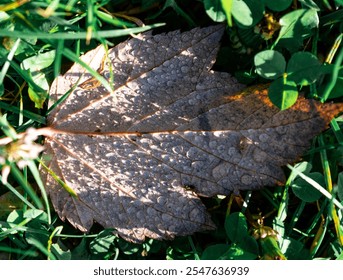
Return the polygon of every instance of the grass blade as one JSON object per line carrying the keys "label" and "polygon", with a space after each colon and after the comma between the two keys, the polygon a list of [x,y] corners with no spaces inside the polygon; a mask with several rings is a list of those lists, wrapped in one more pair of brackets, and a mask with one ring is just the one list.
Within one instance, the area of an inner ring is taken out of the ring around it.
{"label": "grass blade", "polygon": [[[33,39],[31,38],[54,40],[70,40],[85,39],[89,36],[87,31],[82,32],[70,33],[60,32],[54,33],[50,33],[35,31],[34,32],[30,31],[20,32],[22,31],[13,31],[2,29],[0,32],[0,37],[6,37],[26,39]],[[156,23],[158,24],[147,25],[149,26],[131,28],[114,30],[101,30],[91,34],[91,39],[108,38],[116,37],[127,36],[134,33],[139,33],[150,30],[154,28],[164,26],[164,23]]]}
{"label": "grass blade", "polygon": [[40,176],[39,171],[36,165],[33,161],[30,161],[28,165],[29,168],[40,190],[43,200],[45,204],[46,211],[48,216],[48,224],[51,224],[51,213],[49,203],[48,196],[46,192],[45,188]]}
{"label": "grass blade", "polygon": [[24,177],[15,164],[16,163],[12,163],[10,164],[11,168],[11,172],[14,177],[18,183],[22,186],[25,191],[31,198],[36,205],[38,209],[43,209],[43,205],[36,193],[31,186],[24,178]]}
{"label": "grass blade", "polygon": [[[32,204],[20,193],[11,185],[9,183],[5,183],[7,184],[3,184],[14,194],[29,207],[33,209],[36,209],[36,207]],[[0,174],[0,181],[2,180],[2,176]]]}
{"label": "grass blade", "polygon": [[335,198],[325,189],[321,186],[315,181],[307,176],[300,172],[292,166],[288,164],[287,163],[287,167],[293,171],[294,171],[296,175],[297,175],[306,181],[319,191],[330,200],[341,210],[343,210],[343,205]]}
{"label": "grass blade", "polygon": [[[323,168],[325,181],[326,183],[328,192],[332,193],[333,189],[332,182],[331,173],[329,163],[327,156],[326,150],[321,150],[320,153],[321,160]],[[342,233],[340,229],[340,221],[337,215],[336,209],[333,205],[331,208],[331,216],[333,220],[335,227],[336,232],[340,245],[343,246],[343,237]],[[322,134],[318,138],[319,144],[320,146],[325,144],[324,141]]]}

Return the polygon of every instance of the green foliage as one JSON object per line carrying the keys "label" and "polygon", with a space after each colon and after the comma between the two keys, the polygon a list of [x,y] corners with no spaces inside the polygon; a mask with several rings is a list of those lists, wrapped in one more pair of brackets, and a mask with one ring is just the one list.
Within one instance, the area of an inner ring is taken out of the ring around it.
{"label": "green foliage", "polygon": [[226,233],[228,237],[232,242],[237,243],[242,243],[242,242],[247,234],[247,230],[248,230],[246,221],[243,214],[239,212],[235,212],[230,215],[226,218],[224,226],[225,226]]}
{"label": "green foliage", "polygon": [[308,52],[295,52],[289,60],[287,67],[287,74],[297,85],[302,86],[306,86],[315,83],[321,74],[321,65],[316,56]]}
{"label": "green foliage", "polygon": [[[53,62],[55,58],[55,50],[51,50],[51,51],[40,53],[34,56],[24,59],[21,64],[21,68],[27,71],[28,75],[29,75],[36,86],[35,87],[29,86],[28,91],[29,96],[31,100],[35,103],[35,107],[41,109],[48,95],[49,85],[45,75],[42,70],[50,66]],[[38,91],[34,89],[39,87],[41,89]]]}
{"label": "green foliage", "polygon": [[264,0],[264,2],[267,8],[273,11],[280,12],[286,10],[291,5],[292,1],[293,0],[281,0],[277,1],[269,0]]}
{"label": "green foliage", "polygon": [[[294,193],[297,197],[306,202],[313,202],[318,200],[323,195],[317,189],[313,188],[311,184],[306,181],[306,180],[301,178],[297,178],[293,183],[291,186]],[[307,174],[308,177],[314,180],[322,186],[326,185],[325,184],[324,178],[322,174],[318,172],[315,172]]]}
{"label": "green foliage", "polygon": [[[336,36],[342,32],[341,20],[342,16],[342,9],[330,14],[326,9],[330,8],[326,4],[319,1],[299,1],[302,5],[297,9],[292,9],[292,0],[272,1],[231,0],[233,1],[222,1],[222,7],[229,24],[238,36],[233,38],[240,41],[240,50],[254,54],[254,65],[257,74],[266,79],[279,80],[272,83],[270,95],[272,102],[281,109],[286,109],[294,104],[298,95],[295,91],[305,90],[309,96],[320,98],[323,102],[329,98],[337,98],[342,97],[341,85],[342,81],[342,63],[343,55],[338,55],[334,67],[330,67],[334,56],[328,56],[324,64],[320,55],[326,55],[336,51],[342,39],[342,35]],[[215,22],[218,18],[218,11],[222,12],[218,6],[219,1],[204,1],[204,6],[206,11]],[[331,46],[324,46],[328,49],[326,53],[317,53],[321,50],[321,45],[325,44],[324,40],[330,37]],[[338,9],[342,3],[336,3]],[[221,14],[220,21],[225,21]],[[293,88],[295,83],[299,89]],[[323,40],[318,36],[323,34]],[[231,16],[235,22],[232,24]],[[287,78],[281,77],[287,74]]]}
{"label": "green foliage", "polygon": [[296,102],[298,95],[297,87],[307,86],[313,84],[323,75],[329,70],[329,66],[321,65],[316,56],[308,52],[297,52],[293,54],[289,60],[286,69],[286,61],[284,57],[280,52],[273,50],[267,50],[258,53],[255,55],[254,62],[257,73],[264,78],[274,80],[271,84],[269,90],[269,96],[271,101],[282,110],[289,108]]}
{"label": "green foliage", "polygon": [[204,7],[209,17],[215,22],[221,22],[225,21],[226,17],[224,11],[222,7],[221,0],[204,0]]}
{"label": "green foliage", "polygon": [[224,225],[227,237],[232,242],[229,244],[218,244],[212,245],[207,247],[202,254],[201,259],[206,260],[233,260],[252,259],[256,259],[258,254],[258,245],[256,241],[253,237],[249,235],[247,223],[245,218],[243,214],[239,212],[235,212],[230,215],[226,217]]}
{"label": "green foliage", "polygon": [[283,75],[285,71],[286,66],[286,62],[282,54],[276,51],[271,50],[267,50],[265,51],[259,52],[259,53],[255,55],[254,61],[256,69],[256,72],[261,76],[267,79],[275,79]]}
{"label": "green foliage", "polygon": [[[157,0],[141,1],[47,1],[33,0],[29,1],[3,1],[0,5],[0,107],[1,111],[0,124],[3,135],[16,139],[17,134],[32,126],[38,127],[46,122],[49,85],[55,77],[70,67],[71,63],[80,62],[79,55],[101,43],[111,46],[122,41],[131,34],[157,28],[159,32],[210,25],[219,22],[228,23],[227,37],[223,39],[222,48],[215,67],[222,71],[228,71],[246,83],[256,84],[267,81],[271,82],[269,93],[271,101],[282,110],[294,105],[300,91],[312,98],[317,98],[324,102],[328,99],[342,99],[343,74],[342,21],[343,16],[342,1],[298,0],[296,9],[291,0],[271,1],[236,0],[228,1]],[[178,237],[171,241],[146,240],[143,244],[128,243],[114,234],[112,229],[105,229],[94,226],[90,233],[83,234],[58,219],[57,214],[50,210],[47,195],[39,175],[36,161],[32,159],[24,169],[18,168],[15,162],[1,162],[2,167],[10,166],[11,173],[7,181],[0,185],[0,258],[9,259],[200,259],[260,259],[265,258],[310,259],[322,258],[343,260],[342,211],[338,210],[343,201],[343,131],[343,119],[338,117],[330,123],[332,128],[316,139],[301,163],[297,164],[289,172],[286,186],[267,189],[251,193],[245,192],[247,207],[243,210],[238,202],[229,203],[229,198],[208,198],[204,200],[217,226],[217,231],[197,233],[190,237]],[[112,86],[95,71],[89,71],[110,90]],[[263,239],[253,234],[271,228],[272,234]],[[141,21],[146,26],[138,26]],[[259,224],[255,219],[259,215]]]}
{"label": "green foliage", "polygon": [[272,83],[271,84],[269,88],[268,95],[273,104],[277,106],[281,109],[286,109],[292,106],[296,101],[298,97],[298,93],[295,81],[289,80],[287,76],[282,76],[284,77],[279,78]]}

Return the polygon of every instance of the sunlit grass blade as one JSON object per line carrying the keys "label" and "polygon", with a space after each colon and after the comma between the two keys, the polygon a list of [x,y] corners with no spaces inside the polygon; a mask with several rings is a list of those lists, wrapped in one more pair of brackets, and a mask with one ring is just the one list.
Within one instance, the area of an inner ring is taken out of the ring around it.
{"label": "sunlit grass blade", "polygon": [[89,44],[92,37],[93,37],[93,33],[96,33],[97,28],[96,27],[96,21],[94,15],[94,11],[96,6],[94,5],[92,0],[87,0],[87,9],[86,24],[87,28],[86,35],[86,42],[87,46]]}
{"label": "sunlit grass blade", "polygon": [[326,63],[330,63],[331,64],[334,57],[337,51],[338,50],[343,38],[343,33],[341,33],[336,39],[325,61]]}
{"label": "sunlit grass blade", "polygon": [[288,164],[287,163],[287,167],[293,171],[294,171],[296,175],[297,175],[306,181],[319,191],[330,200],[332,200],[335,205],[340,209],[343,209],[343,205],[335,198],[324,188],[317,183],[317,182],[300,172],[295,168],[292,166]]}
{"label": "sunlit grass blade", "polygon": [[38,123],[42,124],[46,124],[46,120],[45,117],[42,116],[31,112],[24,109],[25,110],[19,110],[21,109],[17,107],[6,103],[1,101],[0,102],[0,108],[7,111],[12,112],[16,114],[22,114],[23,116],[28,118]]}
{"label": "sunlit grass blade", "polygon": [[[325,181],[326,183],[328,192],[332,193],[333,190],[331,173],[329,163],[327,156],[326,150],[321,150],[320,153],[321,160],[323,168]],[[336,232],[340,245],[343,246],[343,237],[342,233],[340,229],[340,221],[337,215],[335,207],[332,207],[331,212],[331,216],[333,220],[335,227]],[[324,145],[324,140],[322,135],[321,134],[318,138],[319,146]]]}
{"label": "sunlit grass blade", "polygon": [[39,161],[41,165],[53,178],[57,183],[61,186],[73,197],[77,198],[78,196],[76,192],[63,181],[50,169],[44,164],[42,160],[39,160]]}
{"label": "sunlit grass blade", "polygon": [[13,176],[16,180],[22,187],[25,191],[31,198],[37,207],[39,209],[43,209],[43,205],[40,199],[29,183],[26,181],[23,175],[19,170],[15,163],[12,163],[10,164],[11,168],[11,172]]}
{"label": "sunlit grass blade", "polygon": [[98,10],[96,10],[96,13],[97,17],[106,22],[113,25],[120,27],[127,27],[132,28],[136,26],[135,24],[125,21],[122,20],[112,16],[112,15],[109,14]]}
{"label": "sunlit grass blade", "polygon": [[29,161],[28,166],[40,190],[41,194],[41,195],[45,204],[45,208],[48,216],[48,223],[51,224],[51,215],[49,203],[48,196],[46,192],[45,188],[40,176],[39,171],[36,165],[33,161]]}
{"label": "sunlit grass blade", "polygon": [[78,235],[70,234],[66,234],[56,233],[55,237],[70,238],[94,238],[98,237],[98,234],[82,234]]}
{"label": "sunlit grass blade", "polygon": [[56,53],[55,60],[53,65],[54,73],[54,77],[56,77],[60,74],[62,63],[62,52],[64,48],[64,40],[58,40],[56,46]]}
{"label": "sunlit grass blade", "polygon": [[328,221],[328,219],[325,219],[324,216],[319,224],[319,226],[313,241],[312,242],[310,250],[310,253],[313,259],[314,255],[315,256],[319,249],[324,239],[324,237],[327,231]]}
{"label": "sunlit grass blade", "polygon": [[22,39],[18,38],[11,49],[7,57],[7,61],[4,63],[0,73],[0,84],[3,85],[3,82],[6,74],[10,66],[10,60],[11,62],[13,58],[15,53],[19,46],[21,40]]}
{"label": "sunlit grass blade", "polygon": [[[55,33],[50,33],[35,31],[34,32],[30,31],[20,32],[22,31],[13,31],[2,29],[0,32],[0,37],[12,37],[24,39],[33,39],[31,38],[54,40],[69,40],[86,39],[88,34],[86,31],[83,31],[72,33],[59,32]],[[147,25],[147,26],[131,28],[114,30],[102,30],[95,32],[97,33],[92,33],[91,39],[108,38],[126,36],[131,35],[129,34],[139,33],[150,30],[154,28],[160,27],[165,25],[162,23],[156,23],[158,24]]]}
{"label": "sunlit grass blade", "polygon": [[340,145],[343,145],[343,133],[336,119],[333,119],[330,124],[332,128],[332,130],[337,140]]}
{"label": "sunlit grass blade", "polygon": [[287,217],[288,208],[289,196],[289,189],[291,179],[290,181],[291,176],[286,183],[284,189],[281,199],[281,201],[277,209],[278,209],[278,212],[277,217],[280,221],[284,221]]}
{"label": "sunlit grass blade", "polygon": [[25,219],[18,224],[7,223],[10,225],[9,228],[1,232],[0,233],[0,241],[4,239],[10,235],[16,233],[17,231],[22,232],[24,232],[28,230],[29,229],[25,226],[29,221],[30,223],[31,219],[27,219],[29,218]]}
{"label": "sunlit grass blade", "polygon": [[320,206],[319,201],[317,201],[317,206],[319,209],[319,211],[314,218],[310,226],[306,229],[306,233],[310,236],[311,232],[315,230],[315,227],[317,227],[315,235],[313,238],[312,243],[310,249],[310,253],[312,257],[313,258],[317,252],[321,245],[327,230],[328,221],[329,220],[325,218],[326,209],[327,211],[328,202],[326,199]]}
{"label": "sunlit grass blade", "polygon": [[292,230],[294,230],[295,225],[298,221],[305,207],[306,203],[307,202],[301,201],[300,203],[294,212],[293,216],[292,217],[290,222],[289,223],[289,229],[288,235],[290,235]]}
{"label": "sunlit grass blade", "polygon": [[[339,76],[339,72],[342,68],[343,54],[343,48],[341,47],[334,64],[334,67],[331,76],[330,80],[326,85],[323,91],[323,93],[321,97],[321,101],[324,102],[329,98],[331,92],[335,86],[338,78]],[[343,35],[343,34],[340,34],[336,41],[338,40],[340,42],[335,42],[333,49],[339,48],[335,45],[340,45]],[[335,52],[333,54],[329,53],[333,56]]]}

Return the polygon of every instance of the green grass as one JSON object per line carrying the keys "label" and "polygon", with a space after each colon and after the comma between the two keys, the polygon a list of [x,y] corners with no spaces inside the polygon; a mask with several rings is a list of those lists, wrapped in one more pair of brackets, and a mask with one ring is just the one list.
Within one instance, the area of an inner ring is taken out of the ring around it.
{"label": "green grass", "polygon": [[[215,66],[216,70],[230,72],[243,83],[251,85],[268,82],[276,83],[272,87],[282,91],[282,96],[276,91],[270,93],[272,101],[282,109],[294,103],[300,90],[308,96],[324,101],[342,101],[343,74],[342,69],[343,49],[341,45],[343,26],[343,10],[336,1],[284,1],[281,10],[275,11],[272,1],[247,1],[248,5],[221,9],[220,1],[179,1],[175,0],[123,1],[94,1],[90,0],[72,1],[32,1],[2,1],[7,3],[0,4],[0,105],[1,113],[0,124],[3,135],[14,139],[29,127],[40,127],[45,125],[45,118],[49,112],[47,106],[49,86],[55,77],[66,70],[75,62],[80,62],[78,56],[102,43],[111,47],[124,40],[128,34],[151,29],[160,32],[211,25],[218,21],[233,24],[227,31]],[[34,159],[28,161],[23,169],[17,167],[15,157],[3,146],[0,151],[2,170],[11,169],[7,182],[3,180],[6,173],[2,172],[0,188],[0,259],[235,259],[343,259],[343,228],[341,203],[343,199],[343,118],[339,117],[332,121],[329,129],[314,139],[311,147],[300,162],[293,166],[284,167],[288,178],[286,185],[249,192],[242,192],[240,197],[229,196],[203,199],[217,227],[216,231],[197,233],[191,236],[178,237],[171,241],[148,240],[142,244],[131,244],[112,234],[112,230],[95,225],[88,234],[83,234],[60,220],[50,204],[38,171],[38,161]],[[251,17],[242,22],[238,15],[247,13]],[[290,83],[293,90],[289,93],[281,89]],[[284,61],[280,67],[274,69],[275,60]],[[92,74],[99,79],[97,72],[89,69]],[[283,23],[281,28],[277,23],[281,18]],[[106,81],[102,81],[109,89],[111,85]],[[263,15],[262,10],[267,10],[268,15]],[[304,64],[312,67],[298,68]],[[142,21],[146,26],[139,26]]]}

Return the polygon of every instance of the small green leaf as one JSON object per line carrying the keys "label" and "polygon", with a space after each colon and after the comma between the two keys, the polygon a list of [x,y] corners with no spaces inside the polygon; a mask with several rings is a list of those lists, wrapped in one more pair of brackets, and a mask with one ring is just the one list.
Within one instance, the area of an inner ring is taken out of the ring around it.
{"label": "small green leaf", "polygon": [[29,87],[28,89],[28,93],[31,100],[35,103],[35,107],[39,109],[43,108],[44,103],[46,99],[48,96],[48,91],[35,91],[33,88]]}
{"label": "small green leaf", "polygon": [[311,30],[319,26],[319,20],[318,15],[316,10],[312,9],[300,9],[291,12],[285,15],[280,19],[280,23],[282,27],[280,31],[280,37],[284,37],[289,38],[301,36],[307,36],[311,34]]}
{"label": "small green leaf", "polygon": [[247,233],[247,229],[248,229],[245,217],[241,212],[235,212],[227,216],[227,217],[225,221],[225,228],[227,235],[231,241],[235,243],[239,243],[248,235]]}
{"label": "small green leaf", "polygon": [[225,259],[234,260],[252,260],[256,259],[257,255],[253,253],[246,251],[236,244],[232,244],[231,246],[230,244],[229,250],[227,254],[227,258]]}
{"label": "small green leaf", "polygon": [[56,259],[61,260],[71,260],[71,253],[69,249],[67,250],[63,250],[58,243],[55,243],[51,245],[52,252],[56,258]]}
{"label": "small green leaf", "polygon": [[103,230],[91,243],[90,241],[90,250],[92,254],[97,255],[107,254],[112,246],[113,246],[113,243],[117,237],[113,234],[112,229],[111,231],[107,230]]}
{"label": "small green leaf", "polygon": [[256,240],[256,239],[249,235],[245,235],[240,241],[240,242],[236,244],[241,247],[246,253],[250,253],[255,255],[255,257],[257,257],[259,250],[258,244]]}
{"label": "small green leaf", "polygon": [[130,243],[122,239],[119,239],[118,242],[119,247],[122,252],[126,255],[131,255],[136,253],[141,250],[142,250],[142,244]]}
{"label": "small green leaf", "polygon": [[309,251],[305,248],[303,243],[299,241],[288,237],[283,239],[280,245],[281,250],[288,260],[306,260],[310,259]]}
{"label": "small green leaf", "polygon": [[201,260],[226,260],[228,259],[229,247],[227,244],[216,244],[214,245],[208,246],[203,252],[201,258]]}
{"label": "small green leaf", "polygon": [[247,26],[251,26],[253,22],[252,14],[249,7],[244,1],[240,0],[233,0],[231,11],[233,17],[237,23],[238,25]]}
{"label": "small green leaf", "polygon": [[[298,171],[303,173],[306,174],[310,173],[312,167],[311,163],[304,161],[299,163],[298,163],[294,165],[294,168]],[[289,181],[293,182],[292,181],[297,177],[297,175],[293,170],[289,177]]]}
{"label": "small green leaf", "polygon": [[226,16],[223,9],[221,4],[221,0],[204,0],[204,4],[205,10],[207,14],[213,21],[218,22],[222,22],[226,20]]}
{"label": "small green leaf", "polygon": [[32,78],[32,82],[29,86],[28,92],[31,100],[35,103],[35,107],[41,109],[48,95],[49,85],[43,70],[48,67],[52,64],[55,58],[55,51],[48,51],[50,52],[40,53],[37,55],[28,58],[24,60],[21,64],[21,69],[28,71]]}
{"label": "small green leaf", "polygon": [[262,254],[263,254],[262,259],[267,260],[285,260],[286,258],[282,253],[280,248],[276,237],[274,236],[267,236],[263,238],[260,238],[259,241],[261,246]]}
{"label": "small green leaf", "polygon": [[[301,1],[302,6],[305,7],[317,10],[318,11],[320,11],[320,9],[316,3],[312,0],[299,0],[300,3]],[[341,1],[343,0],[338,0]]]}
{"label": "small green leaf", "polygon": [[24,218],[23,217],[23,212],[20,210],[13,210],[8,216],[6,220],[9,223],[20,224],[18,223],[22,222]]}
{"label": "small green leaf", "polygon": [[298,93],[296,85],[293,81],[289,81],[288,82],[286,78],[280,78],[272,82],[269,88],[268,95],[273,104],[275,105],[282,110],[284,110],[292,106],[296,101],[298,97]]}
{"label": "small green leaf", "polygon": [[208,247],[205,249],[201,257],[202,260],[251,260],[256,259],[257,255],[258,254],[252,253],[241,248],[239,245],[235,244],[230,245],[224,244],[217,244]]}
{"label": "small green leaf", "polygon": [[278,39],[278,43],[284,46],[290,50],[297,50],[301,46],[304,39],[309,37],[312,33],[312,29],[318,27],[319,23],[319,18],[316,10],[312,9],[299,9],[286,14],[280,20],[281,29],[279,35]]}
{"label": "small green leaf", "polygon": [[143,247],[146,252],[150,254],[151,253],[157,253],[162,248],[163,242],[159,241],[160,240],[148,239],[144,244],[143,242]]}
{"label": "small green leaf", "polygon": [[282,76],[285,71],[286,67],[286,62],[282,54],[277,51],[271,50],[268,50],[257,53],[254,58],[254,62],[256,69],[257,73],[261,76],[267,79],[275,79],[281,76]]}
{"label": "small green leaf", "polygon": [[287,68],[287,74],[289,79],[293,81],[297,84],[303,86],[309,85],[315,82],[321,74],[319,67],[321,65],[316,56],[308,52],[298,52],[293,54],[288,63]]}
{"label": "small green leaf", "polygon": [[29,68],[31,71],[31,73],[35,73],[50,66],[53,62],[54,61],[56,52],[53,50],[44,53],[40,53],[34,56],[25,59],[21,64],[22,69],[28,70]]}
{"label": "small green leaf", "polygon": [[26,218],[31,219],[29,220],[37,218],[39,216],[43,213],[45,212],[43,210],[35,209],[27,209],[29,210],[25,211],[23,217]]}
{"label": "small green leaf", "polygon": [[231,10],[232,15],[235,20],[235,21],[240,28],[247,28],[251,27],[255,25],[263,18],[264,10],[264,5],[262,1],[246,0],[233,0]]}
{"label": "small green leaf", "polygon": [[277,0],[279,1],[271,0],[264,0],[265,5],[271,10],[279,12],[282,11],[286,10],[291,4],[292,2],[292,0]]}
{"label": "small green leaf", "polygon": [[[306,202],[313,202],[318,200],[322,195],[321,193],[310,184],[302,178],[298,177],[299,178],[296,178],[291,186],[294,193],[297,197]],[[323,175],[317,172],[315,172],[307,174],[307,176],[314,180],[322,186],[326,185],[325,184],[325,181]]]}
{"label": "small green leaf", "polygon": [[87,238],[82,238],[81,242],[75,247],[74,248],[71,252],[71,259],[76,260],[86,260],[90,258],[89,255],[88,247],[88,243]]}

